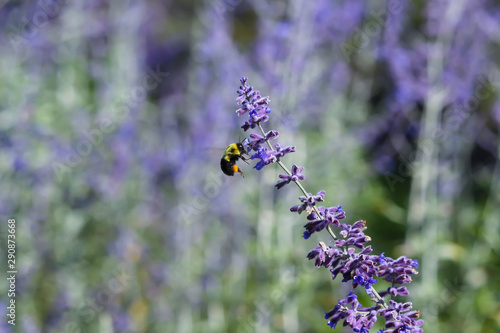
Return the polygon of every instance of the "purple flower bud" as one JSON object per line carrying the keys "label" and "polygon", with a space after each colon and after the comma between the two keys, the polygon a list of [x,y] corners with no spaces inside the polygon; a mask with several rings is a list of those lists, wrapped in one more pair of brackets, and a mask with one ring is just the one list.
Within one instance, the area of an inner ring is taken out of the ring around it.
{"label": "purple flower bud", "polygon": [[256,123],[255,123],[251,121],[247,120],[248,121],[245,121],[244,125],[240,127],[245,131],[249,130],[247,129],[252,129],[256,127],[257,126]]}
{"label": "purple flower bud", "polygon": [[340,255],[340,251],[338,249],[327,246],[322,242],[320,242],[319,245],[308,253],[307,257],[309,260],[316,259],[315,264],[316,267],[320,267],[323,266],[327,268],[331,267],[335,259]]}
{"label": "purple flower bud", "polygon": [[352,226],[352,228],[360,228],[358,229],[365,230],[366,228],[366,221],[362,220],[355,222]]}
{"label": "purple flower bud", "polygon": [[325,313],[325,319],[329,319],[330,318],[336,313],[337,313],[340,308],[340,307],[341,306],[337,305],[333,308],[335,309],[330,310],[329,312]]}
{"label": "purple flower bud", "polygon": [[305,196],[300,196],[299,199],[302,203],[301,205],[293,206],[291,209],[292,212],[298,212],[299,214],[304,211],[306,211],[310,213],[312,212],[312,207],[315,206],[316,202],[322,202],[324,201],[324,197],[326,193],[325,191],[319,191],[317,195],[313,196],[310,192],[307,197]]}
{"label": "purple flower bud", "polygon": [[380,255],[379,260],[379,264],[382,265],[386,263],[385,256],[384,257],[385,252],[384,252]]}
{"label": "purple flower bud", "polygon": [[338,301],[338,305],[345,305],[351,303],[355,300],[357,299],[357,295],[353,293],[350,291],[348,295],[347,295],[345,299],[342,299]]}
{"label": "purple flower bud", "polygon": [[272,130],[267,133],[266,134],[266,139],[268,140],[277,138],[279,136],[279,132],[274,130]]}
{"label": "purple flower bud", "polygon": [[296,181],[305,179],[305,177],[301,172],[305,169],[302,167],[298,167],[295,165],[293,165],[291,171],[292,175],[282,174],[278,175],[282,180],[278,181],[278,182],[275,186],[279,189],[283,187],[284,185],[288,184],[292,181]]}
{"label": "purple flower bud", "polygon": [[277,162],[278,159],[277,158],[275,155],[276,152],[275,151],[271,151],[267,154],[269,155],[264,159],[265,166],[266,165]]}
{"label": "purple flower bud", "polygon": [[260,159],[260,160],[254,167],[255,169],[260,170],[265,166],[265,161],[264,161],[267,157],[267,149],[260,147],[256,153],[252,155],[251,155],[250,159]]}
{"label": "purple flower bud", "polygon": [[251,141],[248,144],[251,149],[255,149],[257,150],[259,145],[265,142],[265,138],[257,134],[253,133],[251,135],[250,133],[250,138],[255,139]]}
{"label": "purple flower bud", "polygon": [[353,282],[354,283],[362,285],[364,283],[364,279],[362,274],[359,274],[354,277]]}
{"label": "purple flower bud", "polygon": [[278,142],[275,146],[277,152],[276,155],[279,159],[280,158],[290,153],[295,152],[295,146],[290,146],[283,148],[281,146]]}

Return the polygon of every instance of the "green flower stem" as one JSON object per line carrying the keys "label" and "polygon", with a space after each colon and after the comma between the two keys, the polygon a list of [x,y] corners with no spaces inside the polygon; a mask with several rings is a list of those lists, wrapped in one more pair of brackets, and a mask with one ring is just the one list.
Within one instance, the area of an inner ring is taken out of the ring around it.
{"label": "green flower stem", "polygon": [[371,290],[374,296],[374,297],[381,306],[386,309],[388,308],[388,306],[385,302],[384,300],[373,287],[374,286],[371,286]]}

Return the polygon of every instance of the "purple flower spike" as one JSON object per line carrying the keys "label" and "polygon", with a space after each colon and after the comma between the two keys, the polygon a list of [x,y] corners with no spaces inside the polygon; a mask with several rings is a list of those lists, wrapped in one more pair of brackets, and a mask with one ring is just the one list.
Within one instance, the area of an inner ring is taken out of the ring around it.
{"label": "purple flower spike", "polygon": [[[371,246],[365,244],[372,239],[363,232],[367,229],[366,221],[360,220],[350,224],[340,222],[347,217],[341,205],[328,207],[318,206],[317,202],[324,202],[326,191],[319,191],[315,196],[307,192],[298,181],[306,179],[303,173],[304,168],[294,164],[289,172],[280,161],[279,165],[287,172],[279,175],[279,180],[275,186],[279,189],[294,181],[304,195],[299,197],[300,204],[290,208],[290,212],[307,212],[307,222],[304,226],[303,239],[309,239],[313,234],[327,229],[333,239],[329,247],[323,241],[307,253],[307,258],[314,261],[314,266],[328,268],[334,280],[340,273],[343,282],[352,283],[352,289],[344,299],[340,299],[332,310],[324,314],[328,325],[334,329],[340,321],[345,326],[351,327],[353,332],[368,333],[373,328],[378,318],[385,320],[385,326],[378,333],[422,333],[423,320],[419,319],[420,312],[412,310],[411,302],[401,303],[396,302],[391,298],[409,295],[409,291],[403,284],[411,282],[411,276],[417,274],[418,262],[404,256],[394,259],[385,256],[385,254],[373,255]],[[237,102],[241,107],[235,112],[239,115],[249,114],[242,127],[244,131],[259,127],[260,134],[252,133],[243,143],[246,149],[256,151],[250,158],[259,160],[253,168],[260,170],[266,165],[279,161],[284,156],[295,151],[295,146],[282,147],[280,143],[276,143],[273,150],[268,141],[277,138],[279,134],[276,130],[265,132],[261,123],[268,121],[271,111],[267,105],[270,101],[269,97],[261,97],[260,92],[249,86],[247,77],[242,77]],[[364,289],[374,304],[370,307],[364,307],[353,292],[359,287]],[[376,291],[374,286],[378,283],[378,279],[383,279],[391,285],[383,290]],[[385,299],[386,296],[390,297],[388,306]],[[269,149],[263,147],[265,142]],[[339,228],[335,232],[332,227]]]}
{"label": "purple flower spike", "polygon": [[288,184],[292,181],[296,182],[296,181],[305,179],[305,176],[301,173],[304,169],[304,167],[298,167],[295,163],[292,167],[291,171],[292,175],[284,174],[280,174],[279,176],[282,180],[278,181],[278,182],[275,186],[279,189],[283,187],[284,185]]}
{"label": "purple flower spike", "polygon": [[247,84],[248,78],[243,77],[240,79],[241,85],[237,92],[239,95],[236,100],[238,105],[242,105],[240,109],[236,110],[236,113],[240,116],[248,112],[249,114],[249,118],[242,127],[245,131],[251,128],[255,128],[258,123],[262,122],[266,122],[269,118],[268,114],[271,113],[270,107],[265,106],[270,103],[269,97],[262,97],[259,92],[252,87]]}

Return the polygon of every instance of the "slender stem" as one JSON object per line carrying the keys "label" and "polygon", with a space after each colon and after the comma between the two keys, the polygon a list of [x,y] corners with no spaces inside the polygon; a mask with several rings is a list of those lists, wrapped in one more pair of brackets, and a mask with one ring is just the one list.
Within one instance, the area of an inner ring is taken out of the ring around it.
{"label": "slender stem", "polygon": [[371,286],[371,290],[373,294],[374,295],[378,302],[383,308],[387,309],[388,307],[384,300],[373,287],[374,286]]}

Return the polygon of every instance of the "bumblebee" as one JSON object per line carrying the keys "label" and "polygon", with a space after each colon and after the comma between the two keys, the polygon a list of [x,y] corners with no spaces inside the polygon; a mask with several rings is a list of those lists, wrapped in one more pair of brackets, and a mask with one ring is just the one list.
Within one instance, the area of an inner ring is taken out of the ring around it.
{"label": "bumblebee", "polygon": [[239,143],[233,143],[227,146],[225,150],[222,158],[220,163],[222,172],[229,176],[234,176],[235,172],[239,172],[244,178],[244,175],[240,168],[235,164],[240,158],[248,164],[247,160],[241,155],[245,154],[248,155],[242,143]]}

